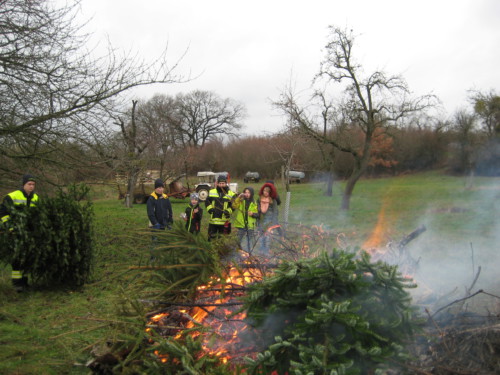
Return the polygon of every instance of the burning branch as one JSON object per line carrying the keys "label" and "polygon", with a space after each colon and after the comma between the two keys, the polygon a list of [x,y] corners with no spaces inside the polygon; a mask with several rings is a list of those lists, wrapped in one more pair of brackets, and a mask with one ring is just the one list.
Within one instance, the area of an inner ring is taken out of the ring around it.
{"label": "burning branch", "polygon": [[147,303],[151,303],[161,305],[171,306],[184,307],[221,307],[238,306],[244,304],[240,302],[215,303],[201,303],[177,302],[160,301],[152,300],[139,300],[140,302]]}
{"label": "burning branch", "polygon": [[402,239],[397,246],[397,247],[401,253],[402,252],[408,243],[419,236],[421,234],[426,231],[426,229],[425,225],[422,225],[415,230]]}

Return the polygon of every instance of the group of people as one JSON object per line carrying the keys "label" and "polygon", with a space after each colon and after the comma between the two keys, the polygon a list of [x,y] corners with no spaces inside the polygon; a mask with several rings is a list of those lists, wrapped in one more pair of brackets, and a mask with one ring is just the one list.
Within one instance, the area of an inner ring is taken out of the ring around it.
{"label": "group of people", "polygon": [[[212,240],[222,235],[230,235],[233,225],[237,231],[237,235],[241,248],[249,253],[255,249],[265,253],[269,252],[270,242],[269,231],[278,226],[278,206],[281,202],[275,186],[271,180],[263,184],[256,198],[253,187],[247,187],[238,195],[229,189],[227,177],[220,175],[217,180],[216,187],[211,189],[205,202],[205,208],[208,215],[208,239]],[[147,201],[147,212],[151,228],[160,230],[165,229],[170,229],[173,222],[173,212],[171,203],[164,191],[164,180],[156,179],[154,189]],[[11,207],[23,205],[28,207],[36,205],[39,198],[35,192],[36,180],[33,175],[27,174],[22,177],[21,188],[6,195],[0,207],[0,218],[3,223],[8,221]],[[200,232],[203,212],[198,194],[193,192],[190,197],[190,202],[183,215],[187,231],[195,234]],[[27,287],[27,278],[19,268],[19,264],[12,264],[12,283],[17,290],[21,291]]]}
{"label": "group of people", "polygon": [[[237,236],[241,247],[244,251],[251,252],[255,249],[260,252],[267,253],[270,247],[270,233],[272,229],[278,227],[278,207],[281,202],[273,181],[266,181],[259,190],[256,198],[253,187],[246,187],[240,195],[230,190],[226,175],[218,175],[215,188],[211,189],[205,202],[205,209],[208,216],[208,237],[210,241],[222,235],[227,235],[231,233],[233,226],[237,231]],[[171,203],[164,191],[164,184],[161,179],[157,179],[152,193],[147,202],[147,212],[151,229],[169,229],[173,221],[173,213]],[[200,206],[200,200],[197,193],[191,193],[190,202],[182,216],[185,221],[186,230],[196,234],[200,232],[204,209]]]}

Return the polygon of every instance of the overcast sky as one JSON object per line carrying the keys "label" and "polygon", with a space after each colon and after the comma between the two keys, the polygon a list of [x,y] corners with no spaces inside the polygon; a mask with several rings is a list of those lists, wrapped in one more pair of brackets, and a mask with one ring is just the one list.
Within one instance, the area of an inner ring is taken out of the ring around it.
{"label": "overcast sky", "polygon": [[500,0],[423,0],[417,1],[387,0],[352,0],[348,1],[320,0],[301,1],[267,0],[242,1],[234,0],[143,0],[81,0],[82,17],[93,18],[87,26],[97,40],[109,38],[114,47],[129,51],[136,51],[146,58],[154,58],[169,43],[168,56],[174,62],[188,49],[178,73],[201,76],[190,83],[140,89],[137,94],[140,98],[149,99],[155,92],[172,95],[197,89],[213,91],[222,97],[238,100],[246,106],[248,115],[244,122],[246,135],[279,131],[284,121],[270,105],[270,100],[277,99],[281,90],[292,80],[297,90],[307,89],[319,66],[327,39],[329,25],[352,29],[358,35],[354,55],[369,73],[379,68],[390,74],[401,74],[416,95],[432,93],[440,98],[448,116],[460,107],[467,106],[467,90],[472,89],[500,91]]}

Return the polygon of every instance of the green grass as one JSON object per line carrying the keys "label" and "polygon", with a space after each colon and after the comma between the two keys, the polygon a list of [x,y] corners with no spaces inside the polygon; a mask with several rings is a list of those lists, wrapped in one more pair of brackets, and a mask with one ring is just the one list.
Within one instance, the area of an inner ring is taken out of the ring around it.
{"label": "green grass", "polygon": [[[361,246],[370,237],[379,221],[382,225],[380,247],[391,241],[398,241],[422,224],[426,225],[427,231],[410,243],[409,249],[433,275],[423,275],[426,279],[441,278],[436,270],[454,272],[463,277],[463,272],[471,273],[471,257],[473,252],[475,265],[483,265],[483,275],[495,275],[499,259],[497,243],[500,237],[500,178],[476,178],[471,189],[465,189],[465,178],[446,176],[434,172],[383,179],[364,179],[357,184],[351,203],[351,210],[346,212],[339,210],[343,183],[335,184],[333,197],[324,197],[324,185],[320,183],[295,184],[291,186],[289,220],[291,224],[319,225],[341,236],[350,247]],[[130,289],[137,281],[128,266],[144,264],[149,257],[150,236],[145,229],[148,223],[145,205],[136,205],[128,210],[116,197],[114,187],[98,186],[95,190],[94,208],[96,219],[97,260],[92,281],[79,290],[34,290],[17,295],[10,286],[10,266],[0,265],[0,374],[89,374],[84,365],[89,356],[89,348],[112,335],[122,292]],[[178,221],[188,202],[173,199],[174,219]],[[282,201],[279,212],[284,213],[286,196],[284,188],[277,185]],[[257,190],[262,184],[246,184],[238,180],[240,190],[249,185]],[[206,235],[206,217],[202,234]],[[456,270],[454,266],[459,263],[464,266]]]}

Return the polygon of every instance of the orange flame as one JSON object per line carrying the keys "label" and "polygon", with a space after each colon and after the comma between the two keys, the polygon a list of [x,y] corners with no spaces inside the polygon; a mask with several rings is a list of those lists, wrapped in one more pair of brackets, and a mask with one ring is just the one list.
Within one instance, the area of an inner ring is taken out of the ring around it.
{"label": "orange flame", "polygon": [[[187,311],[183,311],[188,320],[183,328],[188,329],[198,326],[210,328],[209,332],[194,330],[189,333],[192,337],[203,336],[203,352],[219,357],[222,363],[227,363],[232,357],[231,348],[238,346],[241,332],[246,330],[247,326],[244,320],[246,316],[246,312],[234,313],[241,305],[232,306],[228,304],[237,296],[242,294],[243,290],[237,288],[262,279],[262,273],[257,269],[238,269],[232,266],[228,271],[224,281],[215,278],[205,285],[198,287],[196,299],[200,304]],[[158,314],[150,318],[150,323],[156,323],[169,314]],[[157,353],[158,356],[163,363],[166,356]],[[214,341],[212,333],[214,333],[221,339]],[[177,340],[183,333],[178,333],[174,335]]]}
{"label": "orange flame", "polygon": [[369,251],[376,248],[380,246],[384,237],[385,231],[387,226],[385,212],[385,203],[379,212],[377,222],[369,238],[365,242],[361,247]]}

